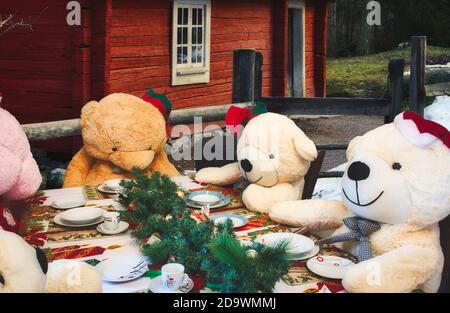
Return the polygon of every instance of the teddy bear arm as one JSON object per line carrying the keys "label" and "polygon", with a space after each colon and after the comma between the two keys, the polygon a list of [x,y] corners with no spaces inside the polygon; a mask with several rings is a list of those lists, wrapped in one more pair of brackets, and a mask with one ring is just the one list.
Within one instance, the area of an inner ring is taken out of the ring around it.
{"label": "teddy bear arm", "polygon": [[66,188],[71,187],[75,187],[84,186],[86,179],[95,160],[86,152],[84,148],[83,148],[74,156],[69,164],[65,174],[63,187]]}
{"label": "teddy bear arm", "polygon": [[[347,291],[360,293],[365,292],[410,292],[417,288],[431,278],[439,263],[439,252],[434,247],[426,247],[414,245],[405,245],[369,260],[359,263],[350,268],[345,274],[342,282],[344,287]],[[437,282],[437,286],[433,286],[429,291],[436,292],[439,286]]]}
{"label": "teddy bear arm", "polygon": [[250,184],[244,191],[242,197],[244,203],[248,209],[259,212],[264,213],[268,213],[270,208],[276,203],[284,201],[293,200],[298,198],[298,192],[292,184],[288,183],[282,183],[271,187],[265,187],[255,184]]}
{"label": "teddy bear arm", "polygon": [[316,200],[303,200],[279,202],[272,206],[269,211],[269,215],[272,220],[284,224],[296,227],[306,227],[310,230],[315,231],[334,229],[342,225],[342,219],[348,215],[348,211],[343,202],[328,200],[318,199]]}
{"label": "teddy bear arm", "polygon": [[204,168],[200,170],[196,173],[195,179],[197,182],[213,184],[217,185],[224,186],[232,184],[241,176],[237,162],[234,162],[221,167],[212,167]]}
{"label": "teddy bear arm", "polygon": [[164,151],[160,151],[160,152],[156,154],[151,166],[151,172],[159,171],[162,174],[170,176],[179,176],[181,175],[172,163],[169,161],[167,156]]}

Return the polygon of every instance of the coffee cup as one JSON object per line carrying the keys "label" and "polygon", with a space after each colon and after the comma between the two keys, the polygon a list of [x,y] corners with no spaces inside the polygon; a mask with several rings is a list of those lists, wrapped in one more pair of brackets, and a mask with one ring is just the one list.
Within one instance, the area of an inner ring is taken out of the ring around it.
{"label": "coffee cup", "polygon": [[186,283],[187,280],[189,279],[187,274],[184,273],[185,268],[182,264],[176,263],[169,263],[161,266],[161,271],[163,286],[168,289],[174,291],[172,290],[177,290]]}
{"label": "coffee cup", "polygon": [[118,229],[120,220],[120,213],[116,212],[111,212],[107,211],[103,214],[103,218],[104,222],[103,225],[105,228],[106,229],[110,231],[114,231]]}

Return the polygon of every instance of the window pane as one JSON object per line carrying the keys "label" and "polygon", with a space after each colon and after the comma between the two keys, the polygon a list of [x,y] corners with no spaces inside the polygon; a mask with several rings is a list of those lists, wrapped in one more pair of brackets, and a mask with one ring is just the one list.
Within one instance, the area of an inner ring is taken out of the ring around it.
{"label": "window pane", "polygon": [[203,55],[203,51],[202,46],[198,46],[197,49],[197,63],[202,63],[203,61],[202,62]]}
{"label": "window pane", "polygon": [[177,49],[177,64],[182,64],[182,49],[183,48],[179,47]]}
{"label": "window pane", "polygon": [[200,27],[199,26],[197,36],[198,40],[197,43],[202,44],[203,42],[203,29],[204,28]]}
{"label": "window pane", "polygon": [[197,42],[197,27],[192,27],[192,44],[196,44]]}
{"label": "window pane", "polygon": [[198,9],[197,12],[198,17],[197,20],[198,24],[197,22],[198,25],[202,25],[203,9]]}
{"label": "window pane", "polygon": [[182,34],[182,42],[183,44],[187,44],[188,38],[188,37],[187,33],[188,29],[187,27],[183,27]]}
{"label": "window pane", "polygon": [[187,25],[188,23],[188,8],[183,8],[183,25]]}
{"label": "window pane", "polygon": [[196,63],[197,57],[197,47],[195,46],[192,47],[191,61],[192,63]]}
{"label": "window pane", "polygon": [[177,16],[178,14],[177,18],[177,22],[180,26],[182,23],[182,10],[183,10],[182,8],[178,8],[178,12]]}
{"label": "window pane", "polygon": [[188,63],[188,58],[187,51],[188,53],[187,47],[183,47],[182,49],[183,51],[183,55],[182,56],[184,65],[186,63]]}
{"label": "window pane", "polygon": [[193,25],[197,25],[197,10],[198,9],[194,8],[192,10],[192,23]]}
{"label": "window pane", "polygon": [[181,44],[182,40],[182,32],[180,27],[178,27],[177,30],[177,44]]}

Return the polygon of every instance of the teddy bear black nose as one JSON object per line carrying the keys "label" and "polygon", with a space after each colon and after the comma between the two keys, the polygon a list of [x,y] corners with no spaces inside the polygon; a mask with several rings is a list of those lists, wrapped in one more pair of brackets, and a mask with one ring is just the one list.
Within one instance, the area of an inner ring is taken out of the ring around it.
{"label": "teddy bear black nose", "polygon": [[347,171],[347,175],[351,180],[358,181],[364,180],[368,178],[370,173],[370,169],[365,163],[358,161],[357,162],[353,162],[349,167]]}
{"label": "teddy bear black nose", "polygon": [[252,171],[253,166],[252,166],[251,162],[247,159],[244,159],[240,161],[241,166],[244,171],[247,172],[248,172]]}

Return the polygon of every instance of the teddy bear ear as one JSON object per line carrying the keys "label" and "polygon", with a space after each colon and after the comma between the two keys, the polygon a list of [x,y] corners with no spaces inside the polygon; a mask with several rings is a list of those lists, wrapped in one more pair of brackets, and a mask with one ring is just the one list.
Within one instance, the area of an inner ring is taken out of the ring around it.
{"label": "teddy bear ear", "polygon": [[81,111],[81,117],[80,122],[83,127],[84,120],[85,121],[89,120],[89,119],[97,108],[97,107],[99,103],[96,101],[91,101],[86,104],[83,107]]}
{"label": "teddy bear ear", "polygon": [[298,154],[304,159],[308,161],[314,161],[317,157],[317,150],[315,145],[302,131],[301,134],[297,136],[294,138],[294,142],[295,148]]}
{"label": "teddy bear ear", "polygon": [[362,138],[362,136],[355,136],[350,142],[346,151],[346,155],[348,161],[349,160],[352,158],[353,151],[356,146],[361,142]]}

